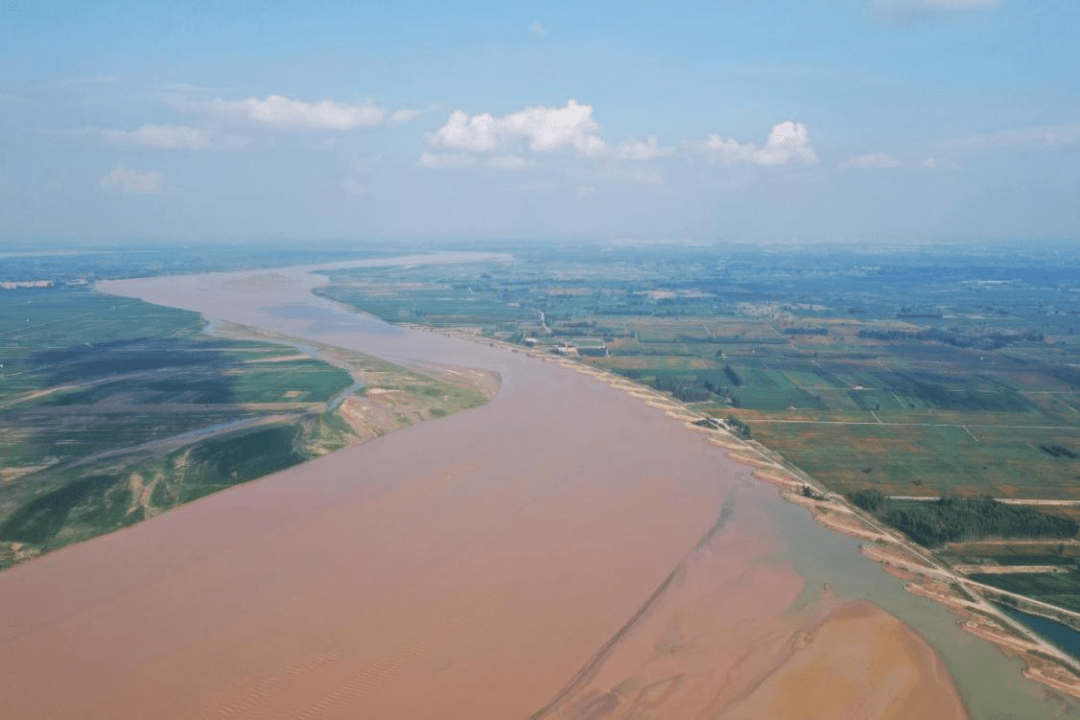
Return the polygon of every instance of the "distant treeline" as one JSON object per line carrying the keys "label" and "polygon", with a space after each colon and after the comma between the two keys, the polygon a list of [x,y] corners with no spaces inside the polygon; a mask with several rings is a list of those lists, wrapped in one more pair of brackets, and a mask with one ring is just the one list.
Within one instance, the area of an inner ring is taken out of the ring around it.
{"label": "distant treeline", "polygon": [[668,392],[682,402],[701,402],[711,399],[718,389],[707,379],[702,384],[693,380],[667,376],[660,376],[651,384],[654,388],[662,392]]}
{"label": "distant treeline", "polygon": [[808,328],[784,328],[783,333],[790,335],[817,335],[824,336],[829,334],[828,328],[822,327],[810,327]]}
{"label": "distant treeline", "polygon": [[866,329],[860,330],[858,334],[860,338],[892,341],[903,340],[923,340],[940,342],[963,348],[972,348],[988,350],[998,349],[1020,341],[1039,342],[1044,340],[1043,334],[1031,329],[1021,333],[1004,333],[996,332],[977,335],[965,335],[936,328],[931,328],[926,330],[911,332],[899,330],[884,330]]}
{"label": "distant treeline", "polygon": [[921,545],[933,547],[951,542],[970,541],[991,538],[1072,538],[1080,529],[1080,525],[1071,519],[1044,514],[1029,507],[1003,504],[990,497],[960,497],[947,495],[935,501],[894,501],[875,489],[864,489],[851,494],[849,498],[854,504],[872,513],[903,532]]}
{"label": "distant treeline", "polygon": [[1039,445],[1040,449],[1054,457],[1059,458],[1077,459],[1077,454],[1068,449],[1058,445]]}

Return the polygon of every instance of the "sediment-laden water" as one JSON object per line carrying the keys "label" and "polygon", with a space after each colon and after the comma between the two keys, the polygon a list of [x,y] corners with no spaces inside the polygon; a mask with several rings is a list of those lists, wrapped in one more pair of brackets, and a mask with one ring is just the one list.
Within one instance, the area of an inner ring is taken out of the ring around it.
{"label": "sediment-laden water", "polygon": [[[201,500],[128,529],[69,548],[0,574],[0,688],[5,717],[440,718],[608,717],[618,707],[645,708],[659,717],[717,716],[763,708],[796,677],[843,683],[855,704],[876,688],[939,717],[962,717],[957,692],[973,718],[1077,717],[1076,705],[1021,677],[1018,663],[963,631],[942,607],[904,592],[900,583],[858,553],[858,541],[826,531],[681,422],[597,380],[522,354],[440,334],[392,327],[309,294],[318,280],[301,269],[105,282],[101,289],[397,361],[498,371],[503,384],[487,406],[412,427]],[[865,666],[868,657],[893,670],[854,685],[837,658]]]}

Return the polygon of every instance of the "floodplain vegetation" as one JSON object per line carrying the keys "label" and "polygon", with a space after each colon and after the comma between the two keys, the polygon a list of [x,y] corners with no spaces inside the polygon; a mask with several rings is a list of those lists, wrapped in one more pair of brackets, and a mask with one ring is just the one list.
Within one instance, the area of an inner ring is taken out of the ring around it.
{"label": "floodplain vegetation", "polygon": [[63,546],[130,525],[176,506],[413,423],[484,403],[493,393],[498,381],[484,373],[466,374],[396,366],[359,353],[318,346],[233,325],[219,324],[209,336],[198,314],[96,293],[80,282],[52,286],[22,287],[0,292],[0,569]]}
{"label": "floodplain vegetation", "polygon": [[[515,260],[463,266],[375,268],[337,271],[319,293],[392,322],[478,330],[489,337],[563,355],[664,391],[773,451],[835,493],[850,497],[865,492],[881,498],[878,516],[949,561],[990,570],[977,576],[984,583],[1075,609],[1080,592],[1080,554],[1076,537],[1080,506],[1080,266],[1070,249],[1016,247],[883,249],[612,243],[604,246],[545,248],[501,245]],[[1024,562],[1011,562],[1018,547]]]}

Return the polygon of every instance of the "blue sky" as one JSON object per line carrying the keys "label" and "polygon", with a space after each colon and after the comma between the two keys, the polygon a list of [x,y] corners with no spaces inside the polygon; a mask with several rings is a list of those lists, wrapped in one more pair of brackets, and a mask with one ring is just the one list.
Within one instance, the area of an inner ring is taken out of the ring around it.
{"label": "blue sky", "polygon": [[382,2],[83,2],[3,0],[0,14],[0,244],[45,239],[130,240],[369,239],[696,239],[904,241],[1077,238],[1080,225],[1080,4],[1071,0],[803,0],[795,1],[462,3]]}

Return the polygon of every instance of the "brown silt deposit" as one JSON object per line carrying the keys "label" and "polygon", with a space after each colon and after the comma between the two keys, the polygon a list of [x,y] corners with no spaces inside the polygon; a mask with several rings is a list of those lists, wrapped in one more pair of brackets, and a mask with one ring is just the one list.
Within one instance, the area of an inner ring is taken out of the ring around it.
{"label": "brown silt deposit", "polygon": [[858,604],[838,609],[820,625],[802,634],[792,655],[744,700],[721,716],[727,720],[754,720],[761,718],[780,720],[833,720],[840,717],[851,720],[930,718],[949,720],[967,718],[967,712],[959,701],[948,672],[924,640],[895,618],[869,604]]}

